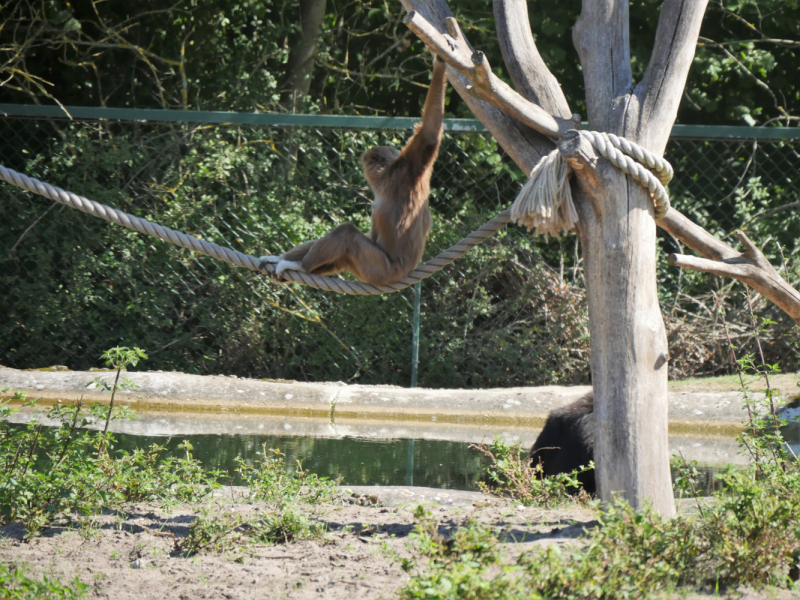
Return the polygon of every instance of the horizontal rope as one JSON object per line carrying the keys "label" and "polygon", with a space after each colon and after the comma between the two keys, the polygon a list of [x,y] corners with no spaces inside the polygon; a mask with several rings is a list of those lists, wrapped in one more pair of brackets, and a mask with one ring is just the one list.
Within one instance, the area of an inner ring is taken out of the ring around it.
{"label": "horizontal rope", "polygon": [[[266,263],[263,270],[259,269],[260,258],[207,242],[121,211],[40,181],[0,165],[0,179],[6,182],[54,201],[127,228],[238,266],[272,275],[275,265]],[[432,275],[453,262],[506,226],[511,221],[509,208],[475,231],[432,259],[423,264],[396,283],[380,286],[288,270],[282,274],[282,278],[318,289],[353,295],[377,295],[395,292],[407,288]]]}

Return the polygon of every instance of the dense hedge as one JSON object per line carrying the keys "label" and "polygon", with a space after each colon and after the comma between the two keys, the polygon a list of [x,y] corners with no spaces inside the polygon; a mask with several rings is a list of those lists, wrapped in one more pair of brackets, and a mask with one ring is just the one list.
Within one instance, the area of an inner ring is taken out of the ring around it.
{"label": "dense hedge", "polygon": [[[116,344],[146,348],[151,369],[305,380],[338,380],[405,385],[410,381],[413,290],[377,297],[339,296],[297,286],[274,286],[261,276],[117,227],[3,185],[0,189],[1,275],[0,364],[22,368],[64,364],[75,370],[97,366],[99,353]],[[371,195],[360,172],[359,155],[372,144],[402,144],[407,132],[170,125],[5,121],[19,140],[12,165],[41,179],[165,225],[250,254],[277,253],[302,240],[321,235],[336,223],[351,219],[366,231]],[[588,324],[575,236],[558,240],[539,240],[511,227],[423,285],[419,385],[431,387],[482,387],[588,382]],[[428,250],[431,256],[507,207],[518,189],[520,176],[488,135],[447,136],[435,173],[431,202],[435,223]],[[668,268],[663,260],[659,272],[661,298],[670,337],[673,376],[723,371],[730,360],[720,341],[723,335],[710,292],[717,292],[720,305],[731,311],[736,341],[746,347],[752,335],[741,327],[744,301],[730,282]],[[718,217],[730,209],[676,182],[672,201],[715,233],[727,234]],[[787,320],[763,302],[757,306],[782,323],[767,341],[769,356],[794,369],[797,341]],[[784,191],[757,180],[750,184],[751,195],[730,197],[740,219],[782,200]],[[762,239],[773,233],[793,252],[798,219],[778,214],[779,221],[758,221],[754,233]],[[699,162],[686,153],[675,156],[677,171],[691,175]],[[664,250],[673,251],[674,242],[664,239]]]}

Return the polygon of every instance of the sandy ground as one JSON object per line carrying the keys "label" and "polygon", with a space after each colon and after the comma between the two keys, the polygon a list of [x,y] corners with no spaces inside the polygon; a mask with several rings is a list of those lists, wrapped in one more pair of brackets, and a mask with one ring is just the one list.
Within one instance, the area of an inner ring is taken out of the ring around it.
{"label": "sandy ground", "polygon": [[[127,507],[125,514],[107,514],[94,519],[91,528],[50,528],[31,542],[22,542],[23,530],[16,524],[0,529],[0,561],[25,566],[36,575],[52,575],[64,581],[76,576],[92,586],[87,597],[121,600],[180,599],[394,599],[409,577],[400,567],[401,558],[412,556],[413,511],[421,502],[438,520],[440,534],[446,536],[454,529],[474,519],[502,530],[514,554],[538,545],[579,543],[585,528],[594,525],[591,512],[578,508],[551,510],[528,508],[475,492],[457,492],[434,489],[400,487],[396,488],[348,488],[340,502],[316,508],[329,532],[324,542],[304,541],[283,545],[257,545],[235,552],[218,553],[206,552],[187,559],[174,553],[174,539],[182,540],[202,509],[237,512],[247,516],[264,509],[261,505],[233,503],[228,492],[205,506],[185,505],[166,509],[158,505],[138,504]],[[798,597],[796,593],[782,590],[755,592],[744,589],[712,597],[748,600],[785,600]],[[678,597],[700,599],[710,596],[691,594]]]}
{"label": "sandy ground", "polygon": [[[64,581],[77,576],[92,587],[88,597],[122,599],[200,598],[263,599],[367,599],[394,598],[409,578],[400,567],[400,559],[409,555],[416,505],[425,503],[437,518],[443,535],[473,519],[503,530],[515,553],[540,544],[576,544],[593,515],[583,509],[545,510],[526,508],[475,492],[403,487],[394,488],[349,488],[360,497],[317,508],[329,531],[325,542],[302,541],[283,546],[255,546],[227,554],[204,553],[188,559],[174,553],[174,542],[186,537],[191,526],[203,509],[233,511],[249,516],[265,509],[260,505],[233,503],[230,493],[205,506],[165,507],[139,504],[128,507],[124,514],[109,514],[94,518],[90,527],[51,528],[30,542],[22,542],[23,528],[13,524],[0,529],[0,562],[26,566],[35,576],[52,575]],[[409,390],[403,388],[247,380],[227,377],[143,372],[127,374],[141,387],[134,393],[122,394],[119,401],[141,410],[167,410],[177,422],[166,423],[163,413],[139,425],[153,435],[164,425],[172,432],[206,427],[197,412],[206,413],[215,429],[224,421],[238,431],[247,426],[286,428],[286,417],[293,415],[292,427],[310,430],[306,434],[320,435],[320,430],[333,430],[333,435],[378,435],[404,437],[403,430],[412,424],[416,436],[442,438],[441,430],[448,429],[448,436],[471,438],[487,427],[496,432],[507,428],[512,439],[521,438],[521,432],[541,425],[549,410],[578,398],[590,388],[520,388],[497,390]],[[728,435],[740,429],[743,416],[741,396],[734,381],[718,381],[713,385],[701,380],[669,385],[670,433],[677,436],[676,448],[702,448],[704,441],[690,437]],[[99,373],[50,370],[22,371],[0,367],[0,386],[29,392],[50,401],[107,401],[108,395],[89,393],[84,386]],[[779,590],[759,592],[742,590],[712,597],[755,600],[799,598],[798,593]],[[797,390],[795,375],[775,379],[786,397]],[[194,413],[185,423],[179,421],[181,412]],[[706,598],[692,594],[680,598]]]}
{"label": "sandy ground", "polygon": [[[329,532],[325,542],[305,541],[276,546],[256,545],[235,553],[204,553],[188,559],[174,554],[174,539],[184,538],[202,506],[186,505],[165,509],[157,505],[139,504],[128,507],[125,515],[104,515],[94,519],[94,527],[82,529],[52,528],[29,543],[22,542],[23,528],[13,524],[0,530],[0,561],[26,566],[31,573],[53,575],[65,581],[77,576],[92,587],[89,598],[111,598],[119,600],[177,598],[286,599],[393,599],[409,577],[400,567],[400,558],[409,556],[410,534],[416,522],[412,512],[420,502],[426,505],[439,521],[441,535],[474,519],[505,530],[509,544],[517,540],[520,550],[537,544],[573,542],[593,516],[581,509],[550,511],[526,508],[475,492],[456,492],[426,488],[347,488],[359,497],[343,493],[344,502],[323,506],[320,515]],[[228,495],[205,507],[215,511],[234,511],[248,516],[262,509],[258,504],[234,504]]]}

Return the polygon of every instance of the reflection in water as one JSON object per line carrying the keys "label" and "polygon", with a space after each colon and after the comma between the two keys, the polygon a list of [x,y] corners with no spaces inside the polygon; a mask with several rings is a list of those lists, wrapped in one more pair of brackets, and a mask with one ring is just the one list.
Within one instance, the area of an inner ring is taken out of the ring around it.
{"label": "reflection in water", "polygon": [[[169,439],[167,445],[173,453],[184,438],[192,444],[194,457],[209,469],[216,469],[229,473],[233,485],[242,484],[236,472],[236,457],[240,456],[249,463],[263,459],[263,449],[279,448],[285,456],[285,464],[293,469],[300,460],[304,469],[312,473],[335,480],[341,477],[341,484],[354,486],[369,485],[387,486],[410,485],[445,489],[477,490],[481,471],[489,462],[466,443],[436,440],[400,440],[380,441],[355,438],[322,438],[244,435],[190,435]],[[117,441],[116,448],[130,451],[134,448],[166,443],[163,437],[116,434]],[[700,468],[701,476],[697,486],[698,495],[707,495],[721,486],[715,475],[725,469],[719,466]]]}
{"label": "reflection in water", "polygon": [[[271,448],[279,448],[285,456],[285,464],[292,469],[300,460],[305,470],[334,480],[342,477],[342,485],[412,485],[447,489],[476,490],[480,473],[485,463],[483,457],[476,452],[468,449],[468,443],[436,440],[401,440],[379,441],[354,438],[322,438],[244,435],[186,435],[171,439],[166,443],[173,452],[184,438],[193,445],[193,454],[206,468],[226,471],[233,476],[232,484],[238,484],[235,458],[240,456],[249,463],[263,459],[262,447]],[[114,434],[117,440],[116,449],[128,450],[165,443],[165,437]]]}
{"label": "reflection in water", "polygon": [[[219,431],[220,417],[180,421],[178,428],[169,415],[146,416],[140,421],[127,421],[115,424],[116,449],[129,451],[155,444],[166,445],[170,452],[176,452],[178,444],[187,439],[192,444],[194,456],[208,469],[214,469],[229,473],[233,485],[241,483],[235,471],[238,455],[250,464],[262,458],[262,447],[280,449],[289,468],[294,469],[299,459],[305,470],[333,480],[341,479],[342,485],[417,486],[447,489],[476,490],[482,469],[487,463],[484,457],[470,448],[464,438],[488,441],[486,432],[456,431],[456,440],[426,439],[422,435],[441,435],[440,431],[430,431],[418,425],[389,424],[374,432],[375,425],[361,427],[366,434],[386,436],[381,440],[342,434],[344,429],[357,430],[355,424],[337,428],[335,437],[321,437],[321,432],[331,436],[327,422],[321,430],[308,420],[289,423],[282,418],[274,424],[264,419],[240,418],[230,428],[241,433],[208,433],[209,429]],[[704,465],[698,492],[704,495],[720,487],[716,476],[728,463],[743,464],[747,460],[738,450],[735,440],[728,438],[676,437],[670,437],[670,450]],[[800,449],[800,423],[796,422],[783,429],[784,437],[797,454]],[[34,414],[22,412],[13,417],[18,424],[29,423]],[[516,435],[504,435],[508,442],[521,439]],[[259,429],[274,426],[271,433],[258,433]],[[275,434],[291,429],[295,436]],[[529,447],[532,442],[523,440],[523,447]]]}

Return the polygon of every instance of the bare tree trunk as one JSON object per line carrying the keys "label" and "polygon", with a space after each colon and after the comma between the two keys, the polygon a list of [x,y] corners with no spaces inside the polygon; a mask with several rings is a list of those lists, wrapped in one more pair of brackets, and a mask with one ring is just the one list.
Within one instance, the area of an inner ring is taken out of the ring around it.
{"label": "bare tree trunk", "polygon": [[292,101],[299,95],[307,95],[309,91],[314,67],[320,30],[326,9],[326,0],[299,0],[300,22],[301,27],[299,32],[293,36],[290,42],[291,46],[285,72],[285,80],[283,86],[282,98],[284,102]]}
{"label": "bare tree trunk", "polygon": [[[650,196],[641,186],[604,161],[599,161],[593,185],[583,185],[577,208],[580,216],[579,233],[584,257],[592,352],[591,366],[595,399],[595,455],[599,496],[606,502],[619,493],[636,509],[650,502],[658,512],[670,516],[675,513],[669,466],[667,382],[668,346],[657,295],[656,274],[656,228]],[[702,0],[664,0],[659,21],[653,53],[642,83],[633,88],[630,66],[627,0],[584,0],[581,15],[572,33],[583,66],[590,128],[623,136],[658,154],[663,153],[677,110],[693,55],[706,2]],[[589,169],[577,178],[584,184]]]}
{"label": "bare tree trunk", "polygon": [[667,397],[667,340],[657,296],[655,227],[649,195],[635,181],[630,181],[614,167],[601,160],[596,167],[601,184],[593,189],[582,187],[575,200],[580,220],[578,225],[584,263],[591,338],[591,368],[594,393],[596,478],[599,496],[606,502],[619,495],[637,509],[647,500],[662,514],[669,516],[675,514],[669,465]]}

